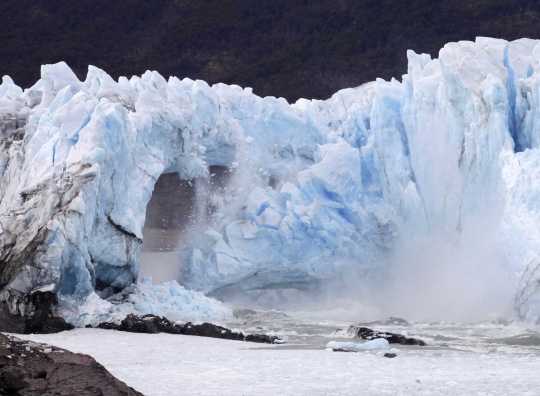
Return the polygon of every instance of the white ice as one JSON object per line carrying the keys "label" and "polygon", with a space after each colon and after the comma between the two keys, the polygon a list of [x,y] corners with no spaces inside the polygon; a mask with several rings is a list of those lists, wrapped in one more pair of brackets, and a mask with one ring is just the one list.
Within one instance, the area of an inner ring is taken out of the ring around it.
{"label": "white ice", "polygon": [[78,329],[74,331],[50,335],[31,335],[24,338],[69,349],[74,352],[90,354],[118,378],[147,396],[204,395],[313,395],[448,395],[533,395],[540,386],[540,360],[536,354],[483,354],[444,349],[418,349],[402,350],[397,358],[389,359],[376,352],[352,353],[327,353],[323,345],[318,349],[289,349],[278,346],[271,347],[239,342],[197,337],[161,334],[155,335],[135,334],[93,329]]}
{"label": "white ice", "polygon": [[364,351],[387,350],[391,350],[389,342],[386,339],[382,338],[372,340],[361,343],[344,342],[334,341],[330,341],[326,346],[326,348]]}
{"label": "white ice", "polygon": [[[259,98],[250,89],[176,78],[164,79],[157,71],[115,81],[103,71],[91,66],[85,81],[81,83],[65,63],[42,66],[41,80],[24,92],[7,76],[0,87],[0,113],[2,140],[0,155],[0,254],[18,265],[17,276],[1,294],[14,313],[26,311],[24,295],[37,290],[53,290],[59,295],[62,309],[76,311],[93,292],[105,298],[131,285],[137,279],[146,207],[157,179],[164,173],[177,172],[185,180],[205,176],[212,165],[228,166],[233,173],[225,192],[214,200],[217,210],[205,233],[195,235],[186,247],[181,283],[194,291],[221,293],[268,288],[313,287],[334,279],[353,279],[356,285],[384,285],[399,262],[391,259],[404,246],[417,246],[415,241],[429,236],[458,252],[473,246],[473,256],[465,254],[478,267],[469,272],[468,260],[450,274],[424,270],[437,267],[434,259],[418,270],[433,279],[463,281],[467,284],[493,283],[483,275],[498,273],[522,317],[535,322],[540,316],[539,267],[540,235],[540,46],[537,41],[525,39],[509,42],[479,37],[475,42],[448,43],[435,59],[408,51],[409,67],[401,82],[380,80],[355,88],[341,90],[326,101],[302,99],[292,105],[282,98]],[[414,257],[424,256],[419,248]],[[480,244],[486,252],[474,250]]]}
{"label": "white ice", "polygon": [[199,292],[187,290],[175,281],[166,282],[153,286],[151,276],[143,279],[135,285],[127,288],[121,293],[107,300],[101,299],[96,293],[92,293],[84,299],[82,304],[72,308],[60,308],[59,313],[69,322],[79,327],[89,325],[96,326],[100,323],[105,321],[118,323],[129,314],[142,315],[150,314],[163,317],[176,322],[193,322],[216,321],[220,322],[232,319],[233,311],[216,300],[208,298]]}

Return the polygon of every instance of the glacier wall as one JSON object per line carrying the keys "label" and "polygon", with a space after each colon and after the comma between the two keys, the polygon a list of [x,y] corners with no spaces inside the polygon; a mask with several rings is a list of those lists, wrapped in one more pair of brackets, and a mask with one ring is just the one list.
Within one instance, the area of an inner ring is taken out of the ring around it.
{"label": "glacier wall", "polygon": [[475,42],[450,43],[441,50],[438,59],[408,52],[409,68],[401,81],[379,81],[340,91],[325,101],[303,99],[291,105],[283,99],[257,97],[250,89],[172,77],[167,81],[156,72],[117,81],[93,66],[82,83],[64,63],[42,66],[41,79],[32,87],[23,91],[7,76],[0,87],[0,288],[13,313],[28,311],[25,295],[38,291],[55,291],[63,309],[79,309],[87,299],[106,298],[132,285],[137,278],[146,208],[159,175],[176,172],[186,180],[207,175],[210,165],[228,166],[232,173],[226,193],[212,198],[216,209],[208,231],[194,236],[185,249],[182,283],[189,288],[208,293],[223,293],[267,288],[314,288],[353,269],[363,282],[371,282],[386,270],[386,259],[400,245],[421,235],[440,235],[455,243],[471,232],[495,239],[502,252],[502,261],[521,316],[533,321],[539,316],[540,182],[538,176],[540,156],[540,42],[526,39],[509,42],[479,37]]}

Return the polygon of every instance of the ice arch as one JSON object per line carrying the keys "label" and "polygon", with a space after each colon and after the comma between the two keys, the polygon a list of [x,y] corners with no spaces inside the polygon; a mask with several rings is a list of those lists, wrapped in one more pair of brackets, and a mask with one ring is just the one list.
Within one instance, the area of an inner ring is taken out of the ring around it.
{"label": "ice arch", "polygon": [[[81,83],[65,63],[42,66],[42,77],[34,86],[24,92],[5,76],[0,89],[3,139],[1,149],[2,172],[0,214],[0,287],[3,299],[9,302],[12,312],[26,312],[27,294],[37,291],[53,291],[59,295],[64,305],[76,305],[94,291],[105,297],[132,284],[137,279],[146,208],[160,175],[176,172],[181,179],[188,180],[207,175],[210,166],[238,167],[239,148],[247,145],[242,127],[252,124],[254,134],[261,134],[268,147],[252,155],[251,166],[267,166],[279,161],[272,158],[283,149],[290,156],[296,145],[307,153],[313,152],[321,137],[299,132],[281,147],[280,137],[267,133],[280,126],[295,132],[305,128],[282,99],[256,97],[249,89],[219,85],[212,88],[202,81],[165,79],[156,72],[147,72],[142,77],[122,78],[117,82],[97,68],[90,67],[87,79]],[[257,118],[262,113],[267,121],[259,125]]]}
{"label": "ice arch", "polygon": [[479,37],[475,42],[450,43],[441,50],[438,59],[409,52],[409,69],[402,82],[378,80],[357,88],[342,90],[326,101],[300,100],[291,106],[283,99],[257,97],[248,89],[220,84],[210,87],[202,81],[166,79],[154,72],[116,82],[101,70],[91,67],[86,81],[80,82],[65,64],[43,66],[39,83],[24,92],[6,77],[0,87],[1,144],[0,225],[0,289],[14,311],[25,310],[24,296],[39,289],[57,292],[65,306],[76,305],[95,290],[105,296],[131,284],[137,279],[143,226],[147,205],[159,177],[176,171],[184,181],[206,176],[211,165],[235,168],[229,200],[220,207],[215,220],[186,260],[185,285],[207,293],[227,289],[245,290],[300,283],[311,284],[339,275],[341,263],[352,263],[366,281],[398,244],[415,236],[437,234],[458,242],[481,222],[504,250],[504,264],[522,316],[534,319],[540,314],[537,271],[540,240],[538,117],[540,88],[540,46],[533,40],[506,41]]}

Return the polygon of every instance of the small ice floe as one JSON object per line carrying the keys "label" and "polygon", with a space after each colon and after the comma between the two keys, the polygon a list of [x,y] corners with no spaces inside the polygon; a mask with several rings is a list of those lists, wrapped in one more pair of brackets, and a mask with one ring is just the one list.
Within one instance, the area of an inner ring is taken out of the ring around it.
{"label": "small ice floe", "polygon": [[329,348],[333,350],[339,349],[346,350],[350,349],[351,350],[356,350],[358,344],[351,342],[344,342],[330,341],[326,346],[326,348]]}
{"label": "small ice floe", "polygon": [[366,351],[379,350],[390,350],[390,346],[389,341],[383,338],[379,338],[360,344],[358,344],[357,347],[358,350]]}
{"label": "small ice floe", "polygon": [[48,354],[52,352],[52,349],[50,348],[45,348],[43,351],[43,353]]}
{"label": "small ice floe", "polygon": [[342,342],[332,341],[327,344],[326,347],[328,349],[344,351],[368,351],[389,350],[393,353],[397,352],[398,350],[394,348],[392,350],[389,343],[386,339],[382,338],[378,338],[364,343]]}

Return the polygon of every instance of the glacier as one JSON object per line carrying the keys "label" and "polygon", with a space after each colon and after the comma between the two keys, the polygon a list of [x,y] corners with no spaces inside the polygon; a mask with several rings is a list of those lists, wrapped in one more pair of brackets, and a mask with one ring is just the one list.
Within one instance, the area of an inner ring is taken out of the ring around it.
{"label": "glacier", "polygon": [[[419,237],[436,235],[452,246],[458,246],[470,237],[493,241],[487,248],[497,250],[517,311],[524,319],[537,322],[540,316],[540,89],[540,41],[523,39],[511,42],[483,37],[446,45],[436,58],[408,51],[408,72],[400,80],[377,80],[359,87],[341,90],[325,101],[302,99],[291,105],[284,98],[258,97],[251,89],[172,77],[167,80],[155,71],[116,81],[100,69],[90,66],[85,82],[80,81],[65,63],[42,66],[40,81],[24,91],[5,75],[0,86],[0,300],[7,302],[12,313],[25,315],[32,310],[28,295],[47,290],[57,294],[60,313],[78,326],[94,322],[99,318],[133,311],[113,303],[116,295],[130,290],[140,303],[136,312],[169,313],[173,309],[190,311],[198,318],[231,316],[231,311],[200,294],[220,295],[262,289],[317,288],[337,278],[348,277],[352,270],[359,283],[383,282],[393,254]],[[203,231],[192,236],[185,246],[180,284],[166,286],[137,283],[146,209],[159,176],[173,172],[185,180],[207,177],[211,166],[226,166],[230,173],[225,192],[212,198],[216,208]],[[182,306],[175,297],[187,295]]]}

